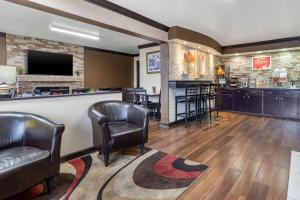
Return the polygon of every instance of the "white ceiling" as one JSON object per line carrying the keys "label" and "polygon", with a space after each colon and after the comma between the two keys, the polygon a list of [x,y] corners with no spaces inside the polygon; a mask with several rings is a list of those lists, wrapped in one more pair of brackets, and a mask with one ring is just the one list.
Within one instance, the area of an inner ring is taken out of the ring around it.
{"label": "white ceiling", "polygon": [[159,22],[168,26],[180,26],[202,33],[211,37],[218,41],[222,46],[229,45],[246,43],[277,39],[291,37],[300,36],[300,11],[299,13],[300,4],[300,0],[109,0],[112,2]]}
{"label": "white ceiling", "polygon": [[[15,4],[6,1],[0,0],[0,32],[10,33],[19,35],[51,40],[91,47],[104,49],[133,54],[138,54],[139,50],[136,46],[151,43],[150,41],[130,36],[125,34],[112,31],[88,24],[51,14]],[[100,36],[100,41],[91,40],[79,37],[50,31],[49,26],[52,23],[63,25],[88,32],[98,32]]]}

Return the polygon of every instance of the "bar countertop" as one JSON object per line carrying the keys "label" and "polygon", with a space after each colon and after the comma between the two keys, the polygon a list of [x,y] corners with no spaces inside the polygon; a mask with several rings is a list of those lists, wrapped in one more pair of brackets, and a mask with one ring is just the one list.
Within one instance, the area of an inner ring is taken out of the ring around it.
{"label": "bar countertop", "polygon": [[213,81],[209,80],[169,80],[169,88],[184,88],[188,85],[196,85],[201,84],[210,83]]}
{"label": "bar countertop", "polygon": [[121,93],[121,91],[96,91],[98,92],[83,93],[77,94],[73,94],[57,95],[53,95],[37,96],[23,97],[5,98],[0,98],[0,101],[11,101],[22,100],[37,99],[54,98],[71,97],[84,96],[93,95],[108,94],[117,93]]}

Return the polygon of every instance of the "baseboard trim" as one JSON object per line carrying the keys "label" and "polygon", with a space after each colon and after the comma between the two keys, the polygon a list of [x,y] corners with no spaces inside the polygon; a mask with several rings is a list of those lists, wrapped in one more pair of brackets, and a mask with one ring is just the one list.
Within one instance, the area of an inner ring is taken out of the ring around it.
{"label": "baseboard trim", "polygon": [[60,160],[61,163],[66,162],[68,161],[82,156],[88,154],[98,151],[99,150],[95,147],[91,147],[86,149],[85,149],[69,154],[62,156]]}

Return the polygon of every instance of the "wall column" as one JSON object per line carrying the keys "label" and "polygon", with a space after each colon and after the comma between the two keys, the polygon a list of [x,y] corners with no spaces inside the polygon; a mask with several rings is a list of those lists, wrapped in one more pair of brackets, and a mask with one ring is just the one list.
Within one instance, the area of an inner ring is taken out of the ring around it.
{"label": "wall column", "polygon": [[169,123],[169,78],[169,45],[168,43],[164,43],[160,45],[161,59],[161,125],[168,125]]}

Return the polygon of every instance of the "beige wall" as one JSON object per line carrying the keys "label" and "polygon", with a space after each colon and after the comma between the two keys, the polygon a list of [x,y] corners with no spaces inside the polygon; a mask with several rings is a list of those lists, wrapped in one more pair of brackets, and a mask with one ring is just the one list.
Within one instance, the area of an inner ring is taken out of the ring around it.
{"label": "beige wall", "polygon": [[156,87],[156,91],[159,92],[161,87],[161,75],[160,73],[148,74],[147,71],[147,63],[146,54],[150,52],[159,51],[160,51],[160,46],[157,46],[153,47],[141,49],[140,50],[140,87],[142,87],[146,89],[148,93],[151,93],[152,91],[152,87],[154,86]]}
{"label": "beige wall", "polygon": [[92,88],[96,89],[99,88],[122,87],[133,87],[133,74],[134,58],[130,56],[127,56],[109,53],[86,49],[85,52],[85,68],[84,66],[85,74],[85,88]]}
{"label": "beige wall", "polygon": [[0,35],[0,65],[6,65],[6,41],[5,36]]}

